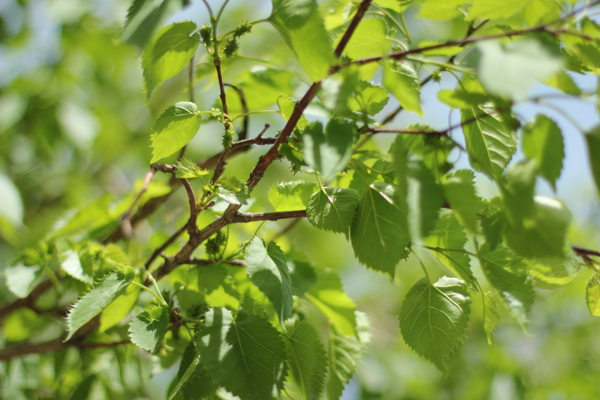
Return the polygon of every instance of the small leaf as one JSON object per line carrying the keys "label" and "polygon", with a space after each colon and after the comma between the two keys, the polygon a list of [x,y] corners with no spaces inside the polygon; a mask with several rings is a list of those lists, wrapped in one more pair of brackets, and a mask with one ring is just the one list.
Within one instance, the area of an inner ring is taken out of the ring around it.
{"label": "small leaf", "polygon": [[18,265],[6,268],[3,272],[6,278],[6,284],[9,290],[15,295],[20,298],[24,298],[28,296],[35,287],[39,283],[43,270],[40,266],[26,266],[23,264],[16,264]]}
{"label": "small leaf", "polygon": [[469,170],[459,170],[454,173],[449,175],[443,180],[442,185],[444,196],[448,202],[456,217],[471,233],[477,233],[479,229],[478,226],[478,216],[483,207],[482,200],[477,194],[474,183],[475,174]]}
{"label": "small leaf", "polygon": [[348,235],[355,215],[359,200],[359,195],[357,191],[353,189],[328,187],[313,193],[310,198],[307,207],[307,220],[314,226],[319,229],[341,233]]}
{"label": "small leaf", "polygon": [[586,290],[586,303],[590,312],[591,316],[600,316],[600,274],[595,273],[590,280],[587,285]]}
{"label": "small leaf", "polygon": [[80,261],[79,256],[75,250],[69,250],[62,254],[61,255],[62,260],[61,263],[61,267],[67,274],[80,281],[88,284],[92,284],[93,280],[92,276],[86,273],[83,268]]}
{"label": "small leaf", "polygon": [[286,370],[286,358],[285,345],[278,332],[269,322],[264,319],[241,310],[233,323],[230,311],[218,308],[214,308],[206,314],[204,326],[199,330],[196,345],[206,371],[224,388],[242,400],[263,400],[272,399],[277,396],[282,388]]}
{"label": "small leaf", "polygon": [[353,301],[348,297],[344,291],[338,274],[332,271],[327,270],[325,271],[319,271],[317,282],[306,294],[307,299],[326,317],[330,324],[336,328],[340,333],[346,336],[351,336],[356,335],[356,320],[355,315],[356,307]]}
{"label": "small leaf", "polygon": [[176,168],[176,177],[182,179],[187,179],[200,178],[209,174],[209,171],[207,170],[200,169],[198,165],[194,162],[187,158],[184,157],[177,161]]}
{"label": "small leaf", "polygon": [[484,310],[485,314],[484,323],[484,330],[486,334],[488,343],[490,346],[492,343],[492,338],[495,331],[501,320],[501,315],[499,309],[499,300],[497,296],[494,292],[487,292],[484,296]]}
{"label": "small leaf", "polygon": [[355,90],[354,96],[348,99],[348,106],[352,111],[359,112],[372,116],[373,116],[381,112],[388,102],[389,98],[387,92],[384,88],[365,81],[358,81]]}
{"label": "small leaf", "polygon": [[279,32],[288,46],[294,51],[300,64],[312,81],[317,82],[326,77],[330,67],[335,61],[331,41],[327,32],[316,0],[272,0],[273,6],[273,13],[268,19]]}
{"label": "small leaf", "polygon": [[135,316],[129,325],[129,335],[133,343],[142,348],[153,353],[159,350],[161,344],[167,331],[169,319],[169,312],[166,308],[158,306],[152,306],[151,308]]}
{"label": "small leaf", "polygon": [[471,301],[467,287],[461,279],[448,277],[442,277],[434,285],[430,284],[426,278],[419,280],[408,292],[403,302],[400,312],[400,329],[405,342],[417,353],[433,363],[441,370],[445,370],[445,364],[450,356],[458,347],[460,343],[464,338],[470,312],[470,305]]}
{"label": "small leaf", "polygon": [[395,273],[395,266],[406,253],[406,246],[410,244],[410,239],[406,214],[393,203],[394,189],[392,185],[388,185],[381,182],[377,182],[369,187],[363,195],[359,203],[354,221],[351,230],[352,247],[358,260],[369,268],[386,273],[392,278]]}
{"label": "small leaf", "polygon": [[292,315],[293,298],[292,297],[292,285],[286,260],[284,255],[280,248],[272,241],[266,248],[264,241],[258,237],[254,237],[251,242],[246,251],[246,259],[247,273],[251,280],[269,299],[273,305],[281,323]]}
{"label": "small leaf", "polygon": [[124,29],[121,35],[122,40],[126,41],[139,47],[144,48],[149,39],[153,36],[156,30],[169,15],[187,3],[187,0],[134,0],[128,11],[127,18]]}
{"label": "small leaf", "polygon": [[[351,37],[343,53],[354,60],[385,55],[389,53],[392,43],[387,37],[387,27],[385,21],[381,18],[363,18]],[[370,65],[363,65],[358,71],[361,78],[365,80],[370,80],[379,68],[378,62]],[[340,33],[338,40],[343,36]]]}
{"label": "small leaf", "polygon": [[340,398],[345,387],[356,371],[358,367],[363,353],[367,345],[370,341],[370,326],[365,314],[356,311],[357,329],[357,334],[350,336],[344,335],[334,329],[329,329],[328,348],[328,354],[329,358],[328,369],[327,394],[328,400],[336,400]]}
{"label": "small leaf", "polygon": [[152,142],[153,152],[152,163],[171,155],[186,145],[196,134],[202,121],[197,113],[197,108],[194,103],[186,102],[179,102],[165,110],[158,119],[153,127]]}
{"label": "small leaf", "polygon": [[134,270],[128,267],[122,269],[116,270],[108,275],[89,292],[82,297],[71,307],[67,316],[67,324],[69,332],[65,340],[68,341],[76,332],[80,328],[97,315],[125,291],[134,278]]}
{"label": "small leaf", "polygon": [[548,180],[556,191],[556,181],[560,176],[563,165],[563,160],[565,156],[563,138],[561,131],[557,124],[551,119],[542,115],[538,115],[534,123],[526,126],[523,132],[522,146],[524,154],[529,158],[535,159],[537,163],[539,174]]}
{"label": "small leaf", "polygon": [[409,65],[405,63],[385,62],[383,74],[383,83],[386,89],[390,91],[404,109],[414,112],[422,116],[423,114],[421,107],[420,92],[420,83],[417,74]]}
{"label": "small leaf", "polygon": [[597,155],[600,154],[600,125],[594,128],[590,131],[586,132],[585,136],[587,144],[590,163],[592,173],[596,186],[598,193],[600,193],[600,157]]}
{"label": "small leaf", "polygon": [[[475,169],[486,174],[491,178],[495,178],[499,176],[505,168],[512,157],[516,150],[516,141],[512,133],[508,130],[496,119],[492,116],[482,116],[486,112],[473,108],[469,110],[465,109],[461,110],[462,121],[463,125],[463,132],[465,136],[466,146],[471,164]],[[478,119],[473,121],[474,117]]]}
{"label": "small leaf", "polygon": [[528,314],[532,306],[534,295],[532,280],[528,275],[524,264],[521,260],[510,253],[506,248],[498,246],[495,250],[491,251],[488,245],[484,244],[480,249],[478,254],[482,270],[490,283],[498,292],[508,308],[509,312],[524,329],[528,321]]}
{"label": "small leaf", "polygon": [[190,21],[185,21],[172,24],[163,28],[156,39],[144,52],[142,56],[142,67],[144,71],[144,76],[147,94],[149,98],[153,90],[166,80],[174,76],[186,67],[192,58],[199,44],[198,33],[194,33],[197,28],[196,24]]}
{"label": "small leaf", "polygon": [[273,206],[275,211],[279,212],[288,211],[301,210],[306,209],[310,197],[318,187],[315,183],[311,183],[303,181],[292,181],[277,184],[271,187],[268,193],[269,200]]}
{"label": "small leaf", "polygon": [[250,195],[247,187],[239,191],[234,191],[219,187],[215,193],[217,197],[230,204],[241,205],[249,205]]}
{"label": "small leaf", "polygon": [[289,356],[288,361],[292,375],[299,387],[301,387],[305,398],[310,399],[318,399],[324,387],[328,360],[325,348],[321,342],[318,334],[314,327],[305,321],[297,320],[294,326],[289,330],[288,341]]}
{"label": "small leaf", "polygon": [[465,108],[469,109],[475,106],[486,103],[489,99],[490,96],[483,93],[476,93],[468,92],[460,88],[456,90],[445,89],[438,91],[438,98],[440,101],[453,108]]}
{"label": "small leaf", "polygon": [[326,181],[331,181],[337,173],[344,169],[352,153],[352,146],[356,132],[355,126],[350,122],[339,119],[332,119],[328,122],[324,135],[320,123],[313,123],[307,128],[302,136],[304,147],[304,158],[307,164],[322,173]]}
{"label": "small leaf", "polygon": [[581,90],[570,75],[566,71],[562,70],[557,73],[543,80],[544,83],[563,92],[564,93],[572,95],[577,96],[581,95],[582,91]]}
{"label": "small leaf", "polygon": [[450,20],[460,15],[458,8],[468,2],[467,0],[425,0],[422,5],[419,13],[416,17],[434,20]]}

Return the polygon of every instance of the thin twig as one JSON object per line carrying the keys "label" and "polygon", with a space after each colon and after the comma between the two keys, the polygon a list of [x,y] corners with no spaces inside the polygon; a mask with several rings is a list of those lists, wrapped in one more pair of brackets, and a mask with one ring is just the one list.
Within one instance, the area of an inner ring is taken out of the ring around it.
{"label": "thin twig", "polygon": [[361,21],[372,2],[372,0],[364,0],[360,5],[357,10],[355,15],[334,51],[334,55],[338,58],[342,55],[343,51],[347,45],[355,31],[360,21]]}
{"label": "thin twig", "polygon": [[264,213],[236,213],[232,219],[232,223],[246,223],[258,221],[275,221],[283,219],[298,218],[306,217],[306,210],[295,210],[293,211],[278,212]]}
{"label": "thin twig", "polygon": [[243,267],[247,264],[244,260],[218,261],[209,260],[192,258],[186,261],[185,264],[204,266],[208,266],[218,264],[225,264],[238,267]]}

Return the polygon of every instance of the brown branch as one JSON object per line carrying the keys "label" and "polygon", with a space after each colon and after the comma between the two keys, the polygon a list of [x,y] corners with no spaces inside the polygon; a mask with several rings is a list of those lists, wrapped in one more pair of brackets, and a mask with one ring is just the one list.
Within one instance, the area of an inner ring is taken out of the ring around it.
{"label": "brown branch", "polygon": [[224,85],[221,68],[221,62],[219,58],[217,58],[219,57],[215,58],[214,63],[218,78],[220,93],[220,97],[222,104],[223,113],[228,116],[228,111],[225,90]]}
{"label": "brown branch", "polygon": [[247,263],[243,260],[220,261],[217,261],[209,260],[192,258],[186,261],[185,264],[195,265],[202,266],[207,266],[219,264],[225,264],[238,267],[244,267]]}
{"label": "brown branch", "polygon": [[306,217],[306,210],[295,210],[293,211],[278,212],[264,213],[236,213],[232,219],[232,223],[246,223],[258,221],[275,221],[283,219],[298,218]]}
{"label": "brown branch", "polygon": [[372,2],[372,0],[364,0],[359,6],[352,20],[337,46],[333,54],[338,58],[342,55],[343,51],[347,45],[355,31],[360,21],[361,21]]}
{"label": "brown branch", "polygon": [[186,191],[188,196],[188,200],[190,208],[190,216],[187,224],[188,234],[192,235],[197,232],[197,218],[199,211],[197,206],[194,192],[192,187],[187,179],[180,179]]}
{"label": "brown branch", "polygon": [[230,87],[235,90],[239,98],[241,104],[242,112],[244,115],[243,119],[242,128],[238,135],[238,140],[243,140],[247,138],[248,129],[249,123],[249,111],[244,93],[242,89],[232,84],[226,83],[223,85]]}
{"label": "brown branch", "polygon": [[39,296],[40,296],[52,287],[53,287],[52,281],[48,279],[44,281],[37,285],[27,297],[19,299],[7,304],[0,307],[0,321],[1,321],[12,312],[20,308],[25,307],[32,307]]}
{"label": "brown branch", "polygon": [[600,257],[600,251],[592,250],[583,248],[576,246],[571,246],[572,250],[579,256],[580,256],[584,258],[591,256],[598,257]]}

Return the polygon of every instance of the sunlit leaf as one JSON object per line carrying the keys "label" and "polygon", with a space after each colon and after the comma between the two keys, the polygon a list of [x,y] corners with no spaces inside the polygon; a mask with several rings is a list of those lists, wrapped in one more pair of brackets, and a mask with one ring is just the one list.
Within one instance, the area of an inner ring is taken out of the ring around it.
{"label": "sunlit leaf", "polygon": [[302,137],[304,145],[304,158],[307,164],[323,174],[326,181],[333,179],[337,173],[344,169],[352,153],[352,146],[356,132],[356,129],[353,124],[347,121],[339,119],[331,119],[323,133],[320,123],[311,124],[305,131]]}
{"label": "sunlit leaf", "polygon": [[196,134],[201,124],[201,120],[197,112],[197,108],[194,103],[186,102],[180,102],[166,109],[157,120],[153,128],[152,140],[153,156],[151,162],[155,162],[171,155],[186,145]]}
{"label": "sunlit leaf", "polygon": [[303,181],[291,181],[277,184],[271,187],[268,193],[269,200],[273,206],[275,211],[281,212],[286,211],[302,210],[307,208],[310,196],[316,191],[318,187],[315,183],[311,183]]}
{"label": "sunlit leaf", "polygon": [[547,179],[555,190],[556,188],[556,181],[559,177],[563,166],[564,152],[564,145],[561,131],[557,124],[551,119],[542,115],[538,115],[534,123],[526,126],[523,132],[523,137],[522,144],[524,153],[528,157],[536,160],[540,175]]}
{"label": "sunlit leaf", "polygon": [[442,187],[445,197],[457,218],[471,233],[478,233],[478,215],[483,206],[482,200],[477,193],[474,184],[474,180],[475,176],[473,172],[469,170],[459,170],[454,173],[447,176],[442,183]]}
{"label": "sunlit leaf", "polygon": [[420,84],[419,79],[415,71],[407,64],[403,63],[385,62],[384,67],[383,82],[386,89],[390,91],[398,101],[403,108],[416,113],[422,115],[420,95]]}
{"label": "sunlit leaf", "polygon": [[359,195],[357,191],[347,188],[337,188],[327,187],[312,194],[307,205],[307,218],[310,223],[317,228],[329,231],[343,233],[348,235],[355,215],[359,200]]}
{"label": "sunlit leaf", "polygon": [[586,302],[591,315],[594,316],[600,316],[600,274],[596,273],[592,277],[588,283],[586,289]]}
{"label": "sunlit leaf", "polygon": [[133,343],[140,347],[153,353],[159,349],[162,342],[167,331],[169,319],[169,312],[166,308],[159,306],[154,306],[135,316],[129,325],[129,335]]}

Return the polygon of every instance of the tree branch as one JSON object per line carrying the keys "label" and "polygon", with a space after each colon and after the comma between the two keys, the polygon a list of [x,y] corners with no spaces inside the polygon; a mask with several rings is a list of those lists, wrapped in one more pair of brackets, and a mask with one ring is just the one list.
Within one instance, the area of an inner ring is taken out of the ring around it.
{"label": "tree branch", "polygon": [[278,212],[264,213],[236,213],[233,218],[232,223],[246,223],[258,221],[275,221],[283,219],[298,218],[306,217],[306,210],[295,210],[293,211]]}
{"label": "tree branch", "polygon": [[372,2],[372,0],[364,0],[359,6],[351,22],[348,27],[337,46],[333,54],[338,58],[342,55],[343,51],[347,45],[355,31],[360,21],[361,21]]}

